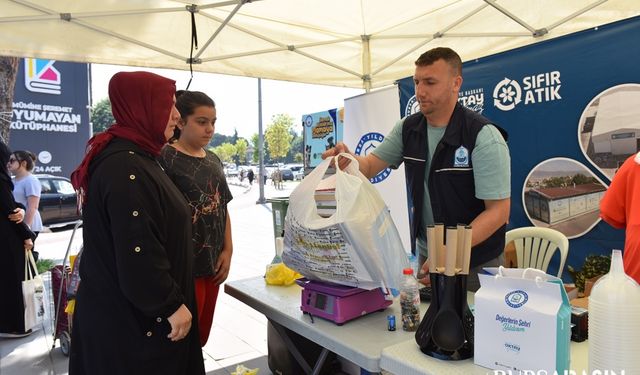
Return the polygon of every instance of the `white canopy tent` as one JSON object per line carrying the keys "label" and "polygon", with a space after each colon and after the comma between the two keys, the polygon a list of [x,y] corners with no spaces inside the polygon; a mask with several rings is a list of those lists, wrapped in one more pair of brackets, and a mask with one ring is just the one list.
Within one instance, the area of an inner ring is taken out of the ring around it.
{"label": "white canopy tent", "polygon": [[192,2],[173,0],[114,0],[92,1],[54,0],[0,0],[0,55],[43,58],[70,61],[181,69],[189,69],[193,24],[197,31],[198,49],[192,52],[193,69],[197,71],[369,89],[388,85],[413,73],[413,62],[423,51],[436,46],[449,46],[459,52],[464,61],[470,60],[634,16],[640,15],[640,0],[393,0],[196,0]]}

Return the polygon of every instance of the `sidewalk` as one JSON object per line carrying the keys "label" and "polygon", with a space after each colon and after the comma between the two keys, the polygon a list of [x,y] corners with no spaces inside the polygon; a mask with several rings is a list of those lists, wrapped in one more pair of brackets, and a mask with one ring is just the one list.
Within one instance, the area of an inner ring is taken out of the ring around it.
{"label": "sidewalk", "polygon": [[[238,363],[250,368],[260,368],[259,375],[267,375],[271,374],[267,364],[266,317],[224,293],[221,287],[209,341],[203,350],[207,375],[230,375]],[[270,204],[261,205],[256,204],[259,194],[259,188],[255,180],[251,189],[247,189],[246,183],[240,187],[239,181],[232,179],[230,186],[234,198],[229,206],[234,246],[231,269],[228,280],[237,280],[264,274],[266,264],[270,263],[275,253],[271,208]],[[50,318],[44,324],[44,330],[40,329],[27,337],[19,339],[0,339],[0,375],[26,375],[67,374],[68,358],[61,353],[59,340],[52,351],[52,319]],[[66,230],[49,233],[42,233],[35,244],[42,259],[54,259],[57,263],[61,263],[68,245],[72,230]],[[265,197],[287,197],[298,182],[285,182],[283,191],[274,189],[269,180],[265,188]],[[81,244],[82,233],[79,229],[72,244],[71,254],[76,254]]]}

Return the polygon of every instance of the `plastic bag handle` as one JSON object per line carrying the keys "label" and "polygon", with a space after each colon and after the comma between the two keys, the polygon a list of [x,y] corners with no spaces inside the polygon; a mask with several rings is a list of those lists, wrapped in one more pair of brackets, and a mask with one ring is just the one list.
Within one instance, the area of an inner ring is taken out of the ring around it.
{"label": "plastic bag handle", "polygon": [[[37,276],[39,276],[38,269],[37,271],[37,266],[33,257],[31,249],[25,253],[25,281],[34,279]],[[28,267],[30,263],[33,267],[33,272],[31,267]]]}
{"label": "plastic bag handle", "polygon": [[[336,173],[339,175],[345,174],[353,176],[360,178],[364,182],[370,182],[370,180],[360,172],[359,167],[359,161],[352,154],[348,153],[341,153],[335,156]],[[338,157],[343,157],[348,159],[352,161],[344,170],[339,168]]]}
{"label": "plastic bag handle", "polygon": [[332,219],[320,217],[315,210],[315,201],[314,197],[315,191],[318,185],[322,180],[330,164],[334,157],[329,157],[323,161],[311,171],[291,194],[289,199],[297,199],[300,205],[307,211],[311,212],[312,208],[316,213],[313,219],[320,221],[330,222]]}
{"label": "plastic bag handle", "polygon": [[356,169],[357,170],[359,170],[359,162],[354,156],[349,153],[348,153],[342,152],[344,153],[340,153],[334,157],[335,161],[335,167],[337,172],[339,172],[346,173],[339,166],[339,158],[342,157],[346,158],[350,160],[354,163],[355,163]]}

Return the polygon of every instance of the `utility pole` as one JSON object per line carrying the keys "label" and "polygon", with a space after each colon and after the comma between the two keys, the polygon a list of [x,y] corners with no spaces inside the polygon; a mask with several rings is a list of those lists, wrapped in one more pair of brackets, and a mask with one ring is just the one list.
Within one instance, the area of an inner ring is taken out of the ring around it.
{"label": "utility pole", "polygon": [[264,187],[264,181],[263,177],[265,173],[264,158],[264,138],[262,122],[262,103],[261,82],[261,78],[258,78],[258,113],[259,139],[258,143],[259,161],[259,170],[257,178],[259,183],[259,198],[255,204],[265,204]]}

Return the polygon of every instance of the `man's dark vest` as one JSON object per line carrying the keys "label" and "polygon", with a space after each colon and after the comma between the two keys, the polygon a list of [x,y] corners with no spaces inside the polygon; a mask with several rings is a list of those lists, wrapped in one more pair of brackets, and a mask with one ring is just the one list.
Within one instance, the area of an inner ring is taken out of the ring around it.
{"label": "man's dark vest", "polygon": [[[485,209],[484,201],[475,197],[475,188],[471,156],[475,146],[476,138],[482,127],[493,122],[458,103],[455,108],[444,134],[437,146],[430,166],[428,184],[431,204],[435,222],[451,226],[459,224],[469,224]],[[424,193],[425,164],[428,157],[428,138],[426,118],[420,112],[405,118],[402,131],[404,164],[411,209],[411,239],[413,248],[419,230],[425,231],[425,228],[418,228],[422,225],[422,212]],[[506,224],[504,225],[483,242],[473,247],[470,266],[474,267],[497,257],[504,249]],[[506,141],[508,133],[496,126]]]}

